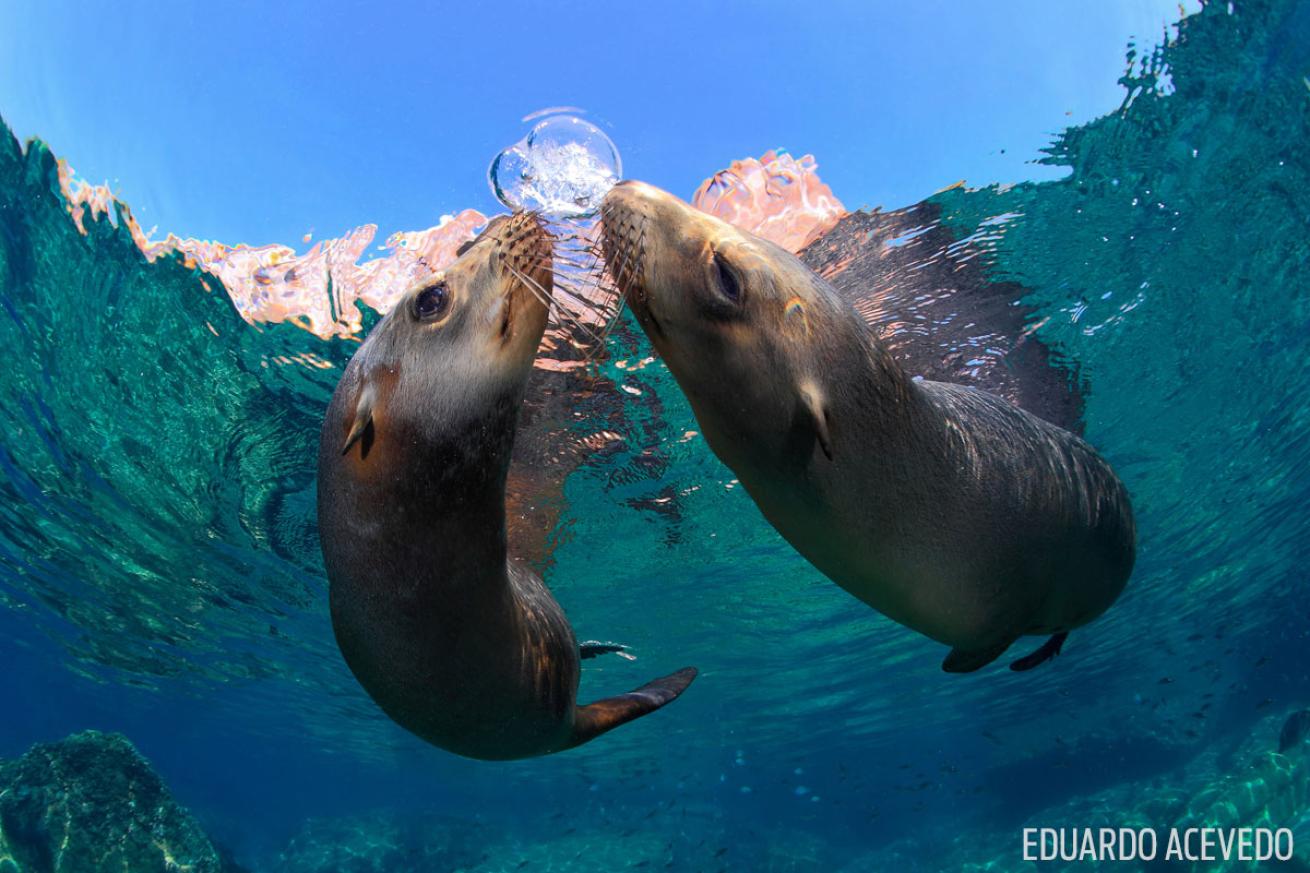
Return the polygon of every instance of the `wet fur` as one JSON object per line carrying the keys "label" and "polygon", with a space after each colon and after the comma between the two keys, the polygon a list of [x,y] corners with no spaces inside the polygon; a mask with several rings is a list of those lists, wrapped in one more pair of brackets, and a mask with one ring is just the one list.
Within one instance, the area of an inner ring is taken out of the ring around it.
{"label": "wet fur", "polygon": [[[943,667],[952,671],[974,670],[994,659],[1022,634],[1060,634],[1094,619],[1115,601],[1131,573],[1135,551],[1134,523],[1127,491],[1107,463],[1082,439],[984,391],[947,383],[910,379],[855,310],[790,253],[712,218],[651,187],[632,182],[616,188],[605,201],[607,258],[638,261],[623,289],[639,321],[685,392],[710,447],[733,470],[771,524],[822,572],[875,609],[955,649]],[[716,295],[713,267],[721,260],[739,274],[745,290],[738,305]]]}
{"label": "wet fur", "polygon": [[[380,322],[348,366],[328,408],[320,444],[318,505],[321,543],[329,579],[333,628],[346,663],[373,699],[396,722],[434,745],[473,758],[506,759],[541,755],[576,746],[674,699],[690,682],[695,671],[676,673],[630,694],[578,708],[575,704],[580,672],[577,640],[561,609],[539,576],[507,555],[505,483],[525,386],[545,324],[545,307],[501,268],[500,258],[516,261],[549,288],[549,238],[522,226],[533,219],[518,217],[491,228],[441,275],[457,295],[448,319],[436,328],[419,323],[412,314],[413,297],[435,280],[418,285]],[[507,306],[514,326],[501,337]]]}

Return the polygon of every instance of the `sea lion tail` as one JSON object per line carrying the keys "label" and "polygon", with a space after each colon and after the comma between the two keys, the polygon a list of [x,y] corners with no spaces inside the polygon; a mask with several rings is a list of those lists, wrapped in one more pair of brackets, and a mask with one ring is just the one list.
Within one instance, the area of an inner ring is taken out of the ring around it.
{"label": "sea lion tail", "polygon": [[612,729],[656,710],[677,698],[691,683],[697,675],[697,668],[687,667],[669,675],[652,681],[635,690],[614,697],[606,698],[576,709],[573,733],[567,747],[572,748],[587,742]]}

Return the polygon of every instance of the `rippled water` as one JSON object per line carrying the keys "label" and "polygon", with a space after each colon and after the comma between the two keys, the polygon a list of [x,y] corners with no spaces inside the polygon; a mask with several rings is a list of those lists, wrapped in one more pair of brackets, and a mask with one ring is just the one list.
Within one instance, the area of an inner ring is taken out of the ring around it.
{"label": "rippled water", "polygon": [[1140,559],[1127,593],[1105,617],[1074,635],[1059,660],[1033,673],[942,674],[942,648],[879,617],[823,579],[778,538],[698,436],[690,410],[663,366],[629,367],[650,353],[637,331],[620,332],[599,377],[625,388],[580,410],[622,420],[620,445],[590,458],[566,479],[547,578],[580,636],[626,641],[640,660],[588,663],[581,697],[599,697],[690,662],[703,675],[679,703],[567,755],[505,766],[468,763],[424,747],[382,718],[345,670],[332,640],[314,522],[314,451],[323,408],[355,342],[321,339],[287,324],[255,328],[240,319],[216,282],[171,257],[147,263],[119,220],[87,221],[84,236],[65,213],[50,152],[0,138],[0,342],[8,361],[0,387],[0,632],[17,671],[4,680],[17,715],[2,753],[88,721],[131,725],[180,791],[231,842],[275,845],[301,818],[405,797],[533,830],[544,802],[583,832],[619,837],[633,822],[672,845],[727,847],[717,858],[775,857],[774,869],[879,868],[897,856],[932,868],[952,857],[1013,859],[1021,821],[1066,803],[1107,804],[1105,792],[1151,779],[1162,790],[1225,774],[1233,749],[1262,748],[1267,716],[1310,702],[1305,594],[1310,440],[1307,263],[1310,250],[1310,6],[1275,2],[1206,7],[1162,49],[1131,58],[1122,109],[1057,137],[1044,160],[1070,169],[1062,181],[935,194],[922,208],[999,282],[1019,282],[1034,330],[1083,386],[1085,434],[1115,465],[1133,493],[1139,523]]}

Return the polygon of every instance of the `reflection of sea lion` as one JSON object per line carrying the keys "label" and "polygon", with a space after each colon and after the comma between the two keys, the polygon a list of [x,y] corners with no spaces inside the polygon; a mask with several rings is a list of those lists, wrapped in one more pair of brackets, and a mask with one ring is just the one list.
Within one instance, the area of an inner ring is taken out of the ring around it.
{"label": "reflection of sea lion", "polygon": [[712,450],[733,469],[769,521],[823,573],[888,616],[954,648],[942,666],[949,671],[973,671],[998,657],[1022,634],[1053,634],[1047,644],[1012,666],[1024,670],[1055,654],[1068,631],[1097,617],[1118,597],[1131,571],[1136,547],[1128,494],[1108,465],[1082,440],[986,392],[907,376],[855,311],[790,253],[713,218],[646,184],[623,183],[608,194],[603,207],[607,259],[639,321],[686,394]]}
{"label": "reflection of sea lion", "polygon": [[335,633],[346,662],[373,699],[398,723],[436,745],[469,757],[502,759],[541,755],[578,745],[676,699],[696,673],[687,668],[632,692],[582,707],[574,706],[580,673],[578,644],[562,611],[537,575],[506,557],[505,481],[524,386],[546,323],[546,306],[528,287],[527,280],[550,288],[550,238],[533,217],[519,216],[495,221],[453,265],[413,289],[375,329],[351,361],[328,408],[319,454],[319,522]]}

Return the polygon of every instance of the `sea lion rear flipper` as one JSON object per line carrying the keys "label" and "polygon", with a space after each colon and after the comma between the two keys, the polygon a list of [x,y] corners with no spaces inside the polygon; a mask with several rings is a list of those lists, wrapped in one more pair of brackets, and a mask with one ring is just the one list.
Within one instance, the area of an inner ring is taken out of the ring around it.
{"label": "sea lion rear flipper", "polygon": [[947,672],[958,673],[964,673],[973,672],[987,665],[1002,655],[1014,640],[1008,640],[1000,644],[985,649],[969,651],[953,648],[942,663],[942,669]]}
{"label": "sea lion rear flipper", "polygon": [[656,710],[675,699],[686,689],[697,675],[696,667],[687,667],[667,676],[652,681],[633,691],[579,707],[576,711],[573,734],[568,743],[569,748],[578,746],[612,729]]}
{"label": "sea lion rear flipper", "polygon": [[1053,635],[1035,651],[1011,663],[1010,669],[1014,671],[1024,671],[1029,670],[1048,660],[1052,659],[1060,653],[1064,640],[1068,637],[1068,632],[1061,632]]}
{"label": "sea lion rear flipper", "polygon": [[628,654],[628,646],[621,644],[588,640],[579,643],[579,657],[584,660],[607,654],[616,654],[628,660],[635,660],[634,656]]}

